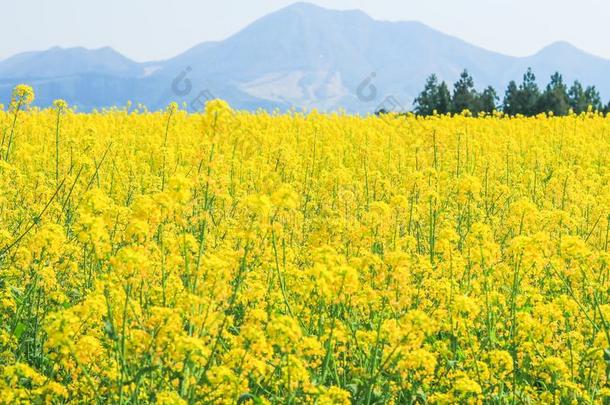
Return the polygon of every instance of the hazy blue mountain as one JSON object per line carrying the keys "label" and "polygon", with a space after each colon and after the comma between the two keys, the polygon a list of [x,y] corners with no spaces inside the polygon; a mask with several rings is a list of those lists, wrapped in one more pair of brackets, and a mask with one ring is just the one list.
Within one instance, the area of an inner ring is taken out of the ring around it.
{"label": "hazy blue mountain", "polygon": [[123,105],[129,100],[143,103],[154,109],[161,108],[171,101],[185,103],[190,109],[199,109],[207,97],[225,98],[236,108],[253,110],[258,109],[317,108],[323,110],[345,109],[351,112],[371,112],[385,103],[397,103],[403,108],[410,108],[413,99],[421,89],[427,76],[435,72],[441,79],[453,82],[465,67],[474,77],[479,88],[492,84],[501,95],[510,79],[519,81],[527,67],[531,66],[543,86],[554,71],[561,71],[568,82],[577,78],[585,84],[595,84],[606,98],[610,97],[610,61],[586,53],[564,42],[555,43],[527,58],[517,58],[486,50],[416,22],[396,22],[376,21],[360,11],[335,11],[304,3],[297,3],[259,19],[225,41],[203,43],[167,61],[144,63],[136,63],[109,48],[95,50],[54,48],[41,52],[28,52],[0,61],[0,101],[6,102],[14,85],[23,82],[32,84],[35,88],[39,105],[48,105],[54,98],[63,98],[84,110],[114,105]]}
{"label": "hazy blue mountain", "polygon": [[546,47],[534,55],[526,58],[521,58],[517,61],[512,69],[505,72],[504,76],[505,82],[511,77],[515,77],[529,66],[531,66],[536,74],[539,82],[546,84],[549,78],[554,72],[558,71],[563,74],[565,81],[570,83],[577,79],[581,81],[581,83],[589,85],[595,85],[605,98],[610,98],[610,78],[608,74],[610,71],[610,61],[587,53],[577,48],[566,42],[556,42]]}
{"label": "hazy blue mountain", "polygon": [[45,51],[22,53],[0,62],[0,100],[7,102],[12,88],[16,83],[29,83],[35,88],[37,105],[46,106],[51,104],[54,99],[62,98],[84,110],[121,103],[122,104],[137,90],[139,79],[145,75],[147,64],[140,64],[129,59],[108,47],[94,50],[82,48],[72,48],[66,49],[55,47]]}
{"label": "hazy blue mountain", "polygon": [[68,76],[79,74],[101,74],[122,77],[135,77],[142,74],[143,68],[140,64],[134,62],[108,47],[93,50],[89,50],[81,47],[65,49],[58,46],[45,51],[22,53],[2,61],[0,65],[0,77],[5,78],[21,77],[42,78],[52,78]]}
{"label": "hazy blue mountain", "polygon": [[[477,79],[487,81],[494,77],[499,68],[511,62],[512,58],[478,48],[456,38],[443,34],[417,22],[390,23],[376,21],[359,11],[334,11],[303,3],[298,3],[256,21],[242,31],[223,42],[196,47],[169,61],[158,76],[175,77],[188,66],[192,67],[190,78],[197,87],[210,87],[215,94],[214,83],[229,83],[247,96],[274,102],[284,106],[315,107],[327,110],[342,107],[352,111],[370,111],[375,109],[386,96],[393,95],[407,107],[431,71],[453,81],[464,67],[469,68]],[[376,98],[366,85],[358,98],[358,89],[364,80],[374,75],[372,83],[377,91]]]}

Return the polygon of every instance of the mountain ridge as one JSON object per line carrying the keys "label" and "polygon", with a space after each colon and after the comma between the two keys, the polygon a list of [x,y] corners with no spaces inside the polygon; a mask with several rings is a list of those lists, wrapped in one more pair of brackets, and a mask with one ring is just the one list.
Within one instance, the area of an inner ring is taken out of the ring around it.
{"label": "mountain ridge", "polygon": [[343,110],[359,113],[372,112],[389,98],[403,109],[408,109],[429,74],[436,73],[442,81],[454,82],[465,67],[475,78],[478,89],[491,85],[501,94],[510,80],[519,81],[526,68],[532,67],[542,85],[555,70],[563,73],[567,82],[576,79],[597,86],[604,97],[610,97],[610,82],[605,73],[610,70],[610,60],[586,52],[565,41],[553,42],[530,56],[516,57],[485,49],[416,21],[379,21],[358,10],[333,10],[303,2],[298,2],[262,17],[224,40],[203,42],[165,61],[136,62],[109,47],[95,49],[54,47],[47,50],[21,53],[0,61],[0,102],[7,100],[13,85],[23,82],[32,84],[37,94],[38,105],[47,106],[56,98],[63,98],[85,110],[124,104],[129,100],[142,103],[153,109],[162,108],[173,100],[195,109],[201,107],[201,98],[219,97],[225,99],[238,109],[315,108],[325,111]]}

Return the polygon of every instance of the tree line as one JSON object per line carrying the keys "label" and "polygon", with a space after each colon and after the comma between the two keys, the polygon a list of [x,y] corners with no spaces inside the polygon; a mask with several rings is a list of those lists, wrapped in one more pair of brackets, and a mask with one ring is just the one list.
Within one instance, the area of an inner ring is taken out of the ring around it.
{"label": "tree line", "polygon": [[419,115],[426,115],[454,113],[458,114],[468,109],[474,115],[496,111],[501,111],[506,114],[532,116],[542,113],[552,113],[556,115],[567,115],[571,110],[577,114],[591,110],[606,113],[610,113],[610,103],[604,105],[597,89],[593,86],[584,87],[577,79],[569,89],[561,74],[557,72],[551,76],[550,81],[544,89],[540,89],[536,81],[536,77],[531,68],[528,69],[519,85],[514,80],[509,83],[501,103],[498,95],[494,88],[490,86],[480,92],[476,90],[472,76],[464,69],[451,91],[445,81],[440,82],[437,76],[433,74],[427,79],[423,90],[414,101],[414,112]]}

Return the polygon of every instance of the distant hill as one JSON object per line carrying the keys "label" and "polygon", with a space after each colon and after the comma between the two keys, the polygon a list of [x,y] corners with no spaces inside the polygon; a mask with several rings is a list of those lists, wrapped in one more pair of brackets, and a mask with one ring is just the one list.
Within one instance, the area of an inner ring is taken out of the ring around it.
{"label": "distant hill", "polygon": [[141,102],[154,109],[163,107],[171,101],[185,102],[194,108],[200,106],[196,98],[215,97],[224,98],[238,109],[315,108],[327,111],[340,109],[363,113],[373,111],[390,95],[405,108],[410,108],[413,99],[422,88],[426,78],[431,72],[450,82],[455,81],[462,69],[467,68],[476,80],[478,87],[493,85],[501,95],[510,79],[519,80],[527,67],[531,66],[543,85],[554,71],[560,71],[568,82],[578,78],[584,83],[596,85],[605,99],[610,98],[610,61],[586,53],[564,42],[555,43],[529,57],[517,58],[489,51],[433,29],[418,22],[394,22],[376,21],[360,11],[335,11],[304,3],[297,3],[260,19],[224,41],[203,43],[167,61],[144,63],[137,63],[109,48],[93,50],[52,48],[46,51],[25,53],[0,61],[0,100],[7,101],[12,86],[23,82],[33,84],[39,105],[47,105],[57,98],[63,98],[84,110],[114,105],[123,105],[129,100]]}
{"label": "distant hill", "polygon": [[0,65],[0,77],[5,78],[23,77],[42,78],[55,78],[83,74],[102,74],[123,77],[134,77],[140,75],[143,69],[141,65],[123,56],[109,47],[93,50],[88,50],[82,47],[66,49],[55,47],[41,52],[28,52],[17,55],[3,61]]}

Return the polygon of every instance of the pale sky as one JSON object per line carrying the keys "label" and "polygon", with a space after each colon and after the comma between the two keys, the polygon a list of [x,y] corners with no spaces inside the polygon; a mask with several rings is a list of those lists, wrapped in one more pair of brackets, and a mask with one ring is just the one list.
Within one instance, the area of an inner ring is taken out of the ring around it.
{"label": "pale sky", "polygon": [[[48,49],[53,46],[95,48],[110,46],[136,61],[160,60],[172,57],[201,42],[226,38],[261,16],[293,3],[293,0],[3,0],[0,9],[0,60],[23,51]],[[528,56],[550,43],[560,40],[567,41],[584,50],[610,59],[610,47],[608,23],[610,16],[610,2],[602,0],[582,0],[578,2],[563,0],[313,0],[309,1],[328,8],[343,9],[361,9],[376,19],[387,20],[417,20],[442,31],[488,49],[515,56]]]}

